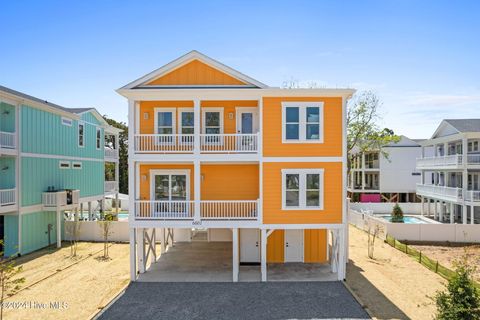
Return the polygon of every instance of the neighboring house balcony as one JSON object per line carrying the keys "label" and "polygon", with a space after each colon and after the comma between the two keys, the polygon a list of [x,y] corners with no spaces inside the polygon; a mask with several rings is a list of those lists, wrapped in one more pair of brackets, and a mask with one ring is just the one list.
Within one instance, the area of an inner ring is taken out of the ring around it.
{"label": "neighboring house balcony", "polygon": [[15,188],[11,188],[9,189],[0,189],[0,213],[4,213],[12,211],[15,211],[17,208],[17,189]]}
{"label": "neighboring house balcony", "polygon": [[0,154],[16,154],[17,152],[17,136],[15,132],[10,132],[0,131]]}
{"label": "neighboring house balcony", "polygon": [[42,203],[45,211],[49,211],[64,210],[73,209],[79,206],[80,190],[64,190],[60,191],[52,190],[53,191],[44,192],[42,195]]}
{"label": "neighboring house balcony", "polygon": [[463,189],[461,188],[443,186],[439,185],[417,184],[417,192],[416,190],[417,195],[432,198],[456,202],[463,200]]}
{"label": "neighboring house balcony", "polygon": [[118,192],[119,188],[119,186],[118,181],[105,181],[104,185],[104,189],[105,193],[111,193]]}
{"label": "neighboring house balcony", "polygon": [[259,133],[247,134],[236,133],[238,134],[199,134],[197,137],[192,134],[141,134],[135,135],[135,153],[179,154],[194,154],[195,150],[196,140],[199,140],[198,146],[200,154],[258,154],[259,150]]}
{"label": "neighboring house balcony", "polygon": [[247,221],[254,222],[258,221],[260,204],[259,199],[254,200],[204,200],[196,201],[192,200],[182,201],[135,200],[135,211],[134,220],[160,221],[189,221],[190,224],[197,225],[203,224],[202,221]]}
{"label": "neighboring house balcony", "polygon": [[[460,154],[456,154],[452,155],[440,156],[433,157],[417,158],[417,169],[459,169],[463,167],[464,163],[464,156]],[[480,154],[467,154],[465,164],[469,167],[476,168],[476,167],[480,168]]]}
{"label": "neighboring house balcony", "polygon": [[472,202],[480,202],[480,190],[466,190],[465,193],[465,201]]}
{"label": "neighboring house balcony", "polygon": [[104,149],[104,157],[105,161],[110,162],[118,162],[119,158],[119,156],[118,149],[115,149],[109,146],[105,146]]}

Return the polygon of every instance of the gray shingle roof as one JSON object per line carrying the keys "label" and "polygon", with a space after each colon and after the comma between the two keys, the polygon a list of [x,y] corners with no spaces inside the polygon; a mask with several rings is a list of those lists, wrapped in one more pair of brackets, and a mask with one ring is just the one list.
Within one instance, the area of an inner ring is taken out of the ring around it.
{"label": "gray shingle roof", "polygon": [[445,119],[444,121],[448,123],[454,127],[454,128],[460,132],[480,132],[480,119]]}
{"label": "gray shingle roof", "polygon": [[60,109],[60,110],[68,112],[77,114],[90,110],[94,109],[92,108],[67,108],[53,103],[46,100],[43,100],[29,95],[9,88],[0,85],[0,91],[2,91],[25,99],[30,100],[47,105],[54,108]]}

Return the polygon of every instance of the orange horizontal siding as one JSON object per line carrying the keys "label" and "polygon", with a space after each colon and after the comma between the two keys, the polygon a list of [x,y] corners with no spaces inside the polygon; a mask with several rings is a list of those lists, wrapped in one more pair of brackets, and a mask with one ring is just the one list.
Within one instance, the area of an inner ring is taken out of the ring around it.
{"label": "orange horizontal siding", "polygon": [[148,83],[148,85],[245,85],[246,83],[235,78],[198,60],[194,60]]}
{"label": "orange horizontal siding", "polygon": [[[315,223],[341,223],[342,217],[342,206],[343,202],[342,197],[342,163],[314,163],[310,162],[306,163],[275,163],[267,162],[263,164],[263,186],[264,190],[263,199],[263,223],[268,224],[279,224],[284,223],[288,224]],[[295,169],[324,168],[324,210],[282,210],[282,176],[281,169]]]}
{"label": "orange horizontal siding", "polygon": [[201,196],[201,200],[255,200],[259,198],[259,167],[255,164],[248,164],[244,165],[237,164],[233,165],[201,165],[201,171],[202,175]]}
{"label": "orange horizontal siding", "polygon": [[[263,98],[263,154],[268,157],[281,156],[289,157],[308,156],[342,156],[342,97],[332,97],[305,98],[297,97],[274,97],[270,98]],[[282,102],[288,101],[298,102],[315,101],[319,101],[324,102],[324,112],[323,129],[324,139],[322,144],[303,143],[290,143],[286,144],[282,143]]]}

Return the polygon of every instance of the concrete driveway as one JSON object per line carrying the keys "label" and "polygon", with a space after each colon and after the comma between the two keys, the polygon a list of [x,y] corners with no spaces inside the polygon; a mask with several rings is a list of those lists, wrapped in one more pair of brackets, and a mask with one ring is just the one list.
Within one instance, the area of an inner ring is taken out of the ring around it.
{"label": "concrete driveway", "polygon": [[160,283],[146,282],[136,282],[130,284],[125,293],[101,315],[99,319],[224,319],[232,320],[237,319],[348,319],[369,319],[369,317],[341,282],[278,282],[256,283],[249,282],[239,283],[188,283],[164,282]]}

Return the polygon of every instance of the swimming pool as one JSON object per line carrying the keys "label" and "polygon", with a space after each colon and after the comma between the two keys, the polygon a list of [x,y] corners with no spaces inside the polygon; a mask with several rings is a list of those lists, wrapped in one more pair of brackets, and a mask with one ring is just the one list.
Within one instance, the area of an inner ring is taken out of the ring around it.
{"label": "swimming pool", "polygon": [[[403,223],[406,224],[428,224],[429,222],[423,219],[411,216],[404,216],[403,219]],[[389,215],[383,215],[379,217],[389,222],[392,222],[392,217]]]}

